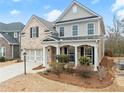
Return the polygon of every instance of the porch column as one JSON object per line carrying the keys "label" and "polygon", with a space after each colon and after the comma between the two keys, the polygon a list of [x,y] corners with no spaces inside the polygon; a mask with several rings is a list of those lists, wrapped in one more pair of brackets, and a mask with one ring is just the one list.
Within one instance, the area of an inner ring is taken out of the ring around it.
{"label": "porch column", "polygon": [[56,47],[56,54],[59,55],[60,55],[60,48],[58,47]]}
{"label": "porch column", "polygon": [[46,66],[46,49],[47,48],[43,47],[43,66]]}
{"label": "porch column", "polygon": [[77,67],[78,63],[78,56],[76,55],[78,55],[77,51],[78,53],[77,48],[77,46],[75,46],[75,67]]}
{"label": "porch column", "polygon": [[[60,49],[58,45],[56,48],[56,55],[60,55]],[[57,60],[56,60],[57,62],[59,61]]]}
{"label": "porch column", "polygon": [[94,48],[94,52],[95,56],[94,59],[95,57],[94,69],[94,71],[97,71],[98,61],[98,46],[95,46]]}

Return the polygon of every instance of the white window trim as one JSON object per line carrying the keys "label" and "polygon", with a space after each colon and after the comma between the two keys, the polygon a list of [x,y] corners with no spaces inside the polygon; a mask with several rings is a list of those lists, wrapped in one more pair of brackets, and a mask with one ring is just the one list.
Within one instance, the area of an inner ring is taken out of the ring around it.
{"label": "white window trim", "polygon": [[18,38],[18,33],[16,32],[14,32],[14,38]]}
{"label": "white window trim", "polygon": [[[65,37],[65,28],[66,27],[63,26],[59,27],[59,37]],[[60,28],[63,27],[64,29],[64,36],[60,36]]]}
{"label": "white window trim", "polygon": [[[87,36],[91,36],[95,35],[95,22],[89,22],[87,23],[86,24],[86,28]],[[88,34],[88,24],[93,24],[94,26],[94,30],[93,34]]]}
{"label": "white window trim", "polygon": [[[37,35],[36,31],[36,27],[32,27],[32,34],[32,38],[36,38],[36,33]],[[33,34],[33,33],[35,33],[35,37]],[[34,30],[33,31],[33,29],[34,29]]]}
{"label": "white window trim", "polygon": [[75,15],[78,11],[78,9],[77,5],[74,5],[72,8],[73,15],[74,13]]}
{"label": "white window trim", "polygon": [[[2,57],[6,57],[6,48],[4,47],[0,47],[1,49]],[[5,51],[5,56],[4,54]]]}
{"label": "white window trim", "polygon": [[[72,32],[70,37],[75,37],[79,36],[79,24],[73,24],[71,27],[71,32]],[[77,34],[78,35],[73,36],[73,26],[77,26],[78,27]]]}

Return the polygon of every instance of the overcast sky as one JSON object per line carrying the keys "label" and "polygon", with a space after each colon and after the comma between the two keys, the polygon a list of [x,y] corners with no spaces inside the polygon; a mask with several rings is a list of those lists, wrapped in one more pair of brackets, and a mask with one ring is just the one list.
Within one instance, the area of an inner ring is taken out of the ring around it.
{"label": "overcast sky", "polygon": [[[41,17],[46,19],[50,21],[54,21],[63,11],[72,1],[73,0],[0,0],[0,22],[8,23],[13,22],[18,22],[18,21],[23,23],[26,24],[26,23],[33,14],[34,14]],[[78,1],[89,8],[102,16],[103,16],[106,27],[107,26],[112,24],[112,20],[114,15],[115,15],[120,19],[122,19],[124,16],[124,0],[76,0]]]}

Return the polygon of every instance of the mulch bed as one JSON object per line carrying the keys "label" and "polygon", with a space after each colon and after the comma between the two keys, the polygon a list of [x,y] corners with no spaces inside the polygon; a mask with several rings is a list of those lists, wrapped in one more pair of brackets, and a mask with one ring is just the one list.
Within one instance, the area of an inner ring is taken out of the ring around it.
{"label": "mulch bed", "polygon": [[70,74],[66,72],[65,73],[61,73],[59,78],[56,74],[55,74],[51,72],[49,72],[48,75],[42,74],[44,73],[40,73],[40,75],[48,79],[58,81],[60,82],[74,85],[86,88],[104,88],[109,86],[113,83],[114,79],[109,73],[104,80],[100,81],[98,76],[97,73],[94,72],[92,76],[93,77],[88,78],[84,78],[78,75],[74,74]]}
{"label": "mulch bed", "polygon": [[46,68],[45,67],[44,68],[41,64],[40,66],[34,68],[31,70],[38,70]]}

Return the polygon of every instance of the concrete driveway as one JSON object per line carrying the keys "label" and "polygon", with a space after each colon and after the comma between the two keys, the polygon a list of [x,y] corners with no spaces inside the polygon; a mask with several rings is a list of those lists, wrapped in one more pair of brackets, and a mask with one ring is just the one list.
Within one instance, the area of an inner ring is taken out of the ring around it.
{"label": "concrete driveway", "polygon": [[[24,73],[24,63],[22,62],[20,63],[18,63],[4,67],[0,68],[0,83],[1,83],[7,80],[22,74]],[[33,72],[32,69],[33,68],[38,66],[42,64],[41,63],[29,62],[27,62],[27,67],[26,65],[27,69],[27,73],[29,73]]]}

